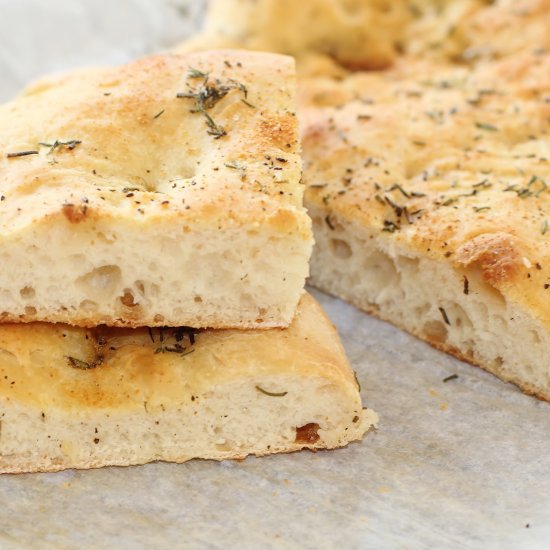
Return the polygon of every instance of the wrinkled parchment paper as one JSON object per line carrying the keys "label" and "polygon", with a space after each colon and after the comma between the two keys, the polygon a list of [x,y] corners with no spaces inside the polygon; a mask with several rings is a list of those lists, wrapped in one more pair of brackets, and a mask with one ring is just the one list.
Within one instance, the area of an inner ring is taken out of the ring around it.
{"label": "wrinkled parchment paper", "polygon": [[[379,429],[361,442],[339,451],[285,455],[225,463],[195,461],[181,465],[159,463],[136,467],[0,477],[0,548],[342,548],[549,548],[550,540],[550,405],[526,396],[484,372],[445,355],[338,300],[315,293],[336,324],[363,389],[363,400],[381,416]],[[0,99],[7,99],[32,78],[47,71],[64,69],[83,64],[114,63],[171,46],[191,31],[201,11],[201,2],[180,0],[72,0],[0,0]],[[459,378],[443,382],[452,373]]]}

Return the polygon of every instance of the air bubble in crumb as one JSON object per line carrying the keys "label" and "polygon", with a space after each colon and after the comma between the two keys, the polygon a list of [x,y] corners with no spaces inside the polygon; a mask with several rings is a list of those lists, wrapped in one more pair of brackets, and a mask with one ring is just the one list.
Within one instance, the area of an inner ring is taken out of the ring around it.
{"label": "air bubble in crumb", "polygon": [[134,300],[134,296],[130,289],[125,289],[123,296],[121,297],[120,298],[121,303],[127,307],[134,307],[139,304],[137,304]]}
{"label": "air bubble in crumb", "polygon": [[35,297],[35,292],[34,288],[29,286],[24,286],[20,291],[20,296],[24,299],[31,299]]}
{"label": "air bubble in crumb", "polygon": [[339,239],[330,239],[330,249],[334,256],[341,259],[347,259],[352,256],[352,252],[351,248],[347,242],[343,240]]}

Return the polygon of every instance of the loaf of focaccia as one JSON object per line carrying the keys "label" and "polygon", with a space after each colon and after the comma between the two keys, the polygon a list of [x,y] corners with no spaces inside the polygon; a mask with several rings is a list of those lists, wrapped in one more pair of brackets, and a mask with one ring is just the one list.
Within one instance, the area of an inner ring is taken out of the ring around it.
{"label": "loaf of focaccia", "polygon": [[481,60],[496,59],[520,52],[532,52],[543,47],[550,48],[550,0],[310,0],[299,2],[292,0],[211,0],[202,33],[178,46],[179,51],[194,51],[217,47],[243,47],[254,50],[273,51],[289,54],[297,57],[301,74],[323,74],[340,75],[343,69],[368,70],[389,68],[404,55],[426,59],[474,64]]}
{"label": "loaf of focaccia", "polygon": [[181,462],[194,458],[225,459],[309,449],[336,448],[358,439],[377,421],[376,414],[362,407],[356,381],[335,330],[315,301],[306,294],[289,329],[196,331],[184,328],[146,329],[104,328],[89,329],[43,323],[0,325],[0,472],[54,471],[69,468],[93,468],[102,466],[140,464],[157,460]]}
{"label": "loaf of focaccia", "polygon": [[304,167],[307,190],[306,203],[313,218],[316,242],[311,267],[311,283],[397,325],[439,347],[520,386],[524,390],[550,401],[550,114],[550,54],[541,52],[513,56],[472,69],[408,61],[388,72],[353,75],[340,84],[319,80],[303,83],[303,101],[311,106],[302,108]]}
{"label": "loaf of focaccia", "polygon": [[147,58],[116,68],[83,70],[42,80],[0,110],[0,322],[48,321],[83,326],[102,324],[117,326],[272,327],[289,325],[303,290],[312,243],[310,221],[302,204],[303,191],[295,106],[294,61],[281,55],[235,51],[220,51],[186,55],[165,55]]}

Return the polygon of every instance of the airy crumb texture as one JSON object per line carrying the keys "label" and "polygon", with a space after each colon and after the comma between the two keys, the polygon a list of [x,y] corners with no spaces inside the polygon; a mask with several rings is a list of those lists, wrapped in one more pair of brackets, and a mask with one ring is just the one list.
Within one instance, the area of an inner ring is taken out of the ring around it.
{"label": "airy crumb texture", "polygon": [[312,283],[410,331],[433,344],[478,365],[550,401],[550,372],[547,361],[550,349],[550,54],[539,50],[480,64],[473,69],[405,60],[389,72],[352,75],[338,86],[330,80],[311,80],[302,82],[304,170],[307,186],[306,203],[314,220],[316,243],[311,267]]}
{"label": "airy crumb texture", "polygon": [[302,205],[301,167],[295,110],[295,80],[293,60],[281,55],[234,51],[218,51],[187,55],[152,56],[118,68],[84,70],[41,80],[14,101],[0,108],[0,266],[0,320],[63,322],[87,327],[103,323],[113,326],[275,327],[289,325],[303,290],[312,243],[310,221]]}
{"label": "airy crumb texture", "polygon": [[470,64],[482,59],[497,59],[512,53],[532,51],[549,41],[550,15],[550,0],[311,0],[299,2],[292,0],[211,0],[202,34],[181,45],[179,51],[191,51],[215,47],[244,47],[256,50],[275,51],[296,56],[302,74],[330,73],[336,76],[344,68],[354,70],[389,68],[403,55]]}
{"label": "airy crumb texture", "polygon": [[361,438],[377,421],[376,414],[362,407],[357,384],[335,329],[315,301],[305,294],[289,329],[253,330],[195,331],[186,328],[168,329],[75,328],[66,325],[32,324],[0,325],[0,472],[12,473],[137,464],[158,460],[181,462],[194,458],[225,459],[309,449],[336,448]]}

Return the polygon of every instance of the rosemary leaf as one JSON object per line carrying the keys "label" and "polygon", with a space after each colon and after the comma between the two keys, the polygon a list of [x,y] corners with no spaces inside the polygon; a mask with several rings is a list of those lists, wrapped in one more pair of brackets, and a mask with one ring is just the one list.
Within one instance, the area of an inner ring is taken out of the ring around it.
{"label": "rosemary leaf", "polygon": [[448,317],[446,312],[444,308],[442,307],[438,307],[439,310],[445,323],[446,324],[450,326],[451,324]]}
{"label": "rosemary leaf", "polygon": [[93,363],[89,363],[85,361],[69,356],[65,356],[68,361],[68,362],[71,367],[85,370],[94,368],[99,365],[101,361],[97,361]]}
{"label": "rosemary leaf", "polygon": [[270,392],[264,389],[257,385],[254,387],[260,392],[268,396],[275,397],[282,397],[286,396],[288,392],[287,391],[278,393],[274,392]]}
{"label": "rosemary leaf", "polygon": [[200,70],[190,67],[189,66],[187,73],[187,78],[192,78],[190,79],[197,78],[208,78],[209,74]]}
{"label": "rosemary leaf", "polygon": [[479,122],[475,122],[475,126],[480,129],[487,131],[491,131],[495,132],[499,131],[497,127],[493,125],[487,123]]}
{"label": "rosemary leaf", "polygon": [[40,153],[36,150],[26,150],[28,151],[23,151],[11,153],[8,153],[7,156],[8,159],[22,157],[39,154]]}

